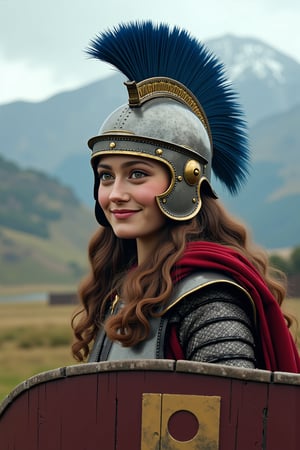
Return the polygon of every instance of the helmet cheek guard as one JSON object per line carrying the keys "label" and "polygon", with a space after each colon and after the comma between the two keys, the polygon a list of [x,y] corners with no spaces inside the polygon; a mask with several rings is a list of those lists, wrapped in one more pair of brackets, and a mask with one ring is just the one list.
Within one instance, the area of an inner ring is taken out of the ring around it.
{"label": "helmet cheek guard", "polygon": [[164,215],[175,221],[182,221],[190,219],[197,215],[201,207],[201,193],[205,187],[205,194],[217,198],[211,186],[211,171],[221,181],[232,194],[236,193],[248,175],[249,150],[247,128],[237,97],[225,75],[223,65],[206,49],[204,45],[177,27],[171,28],[164,24],[154,25],[151,21],[123,24],[99,35],[92,42],[86,53],[95,58],[110,63],[122,72],[130,80],[125,83],[129,94],[128,104],[120,107],[107,118],[97,135],[89,140],[88,145],[92,151],[91,160],[95,176],[94,190],[96,219],[103,226],[109,225],[98,201],[99,180],[97,174],[97,162],[103,155],[131,155],[155,159],[168,167],[170,174],[170,184],[167,190],[156,197],[158,205]]}
{"label": "helmet cheek guard", "polygon": [[125,105],[117,109],[105,122],[99,131],[99,135],[89,140],[89,146],[92,150],[92,164],[95,175],[95,185],[96,215],[98,222],[102,225],[107,225],[107,221],[98,202],[98,195],[99,181],[97,175],[96,166],[101,156],[110,155],[131,155],[153,159],[167,166],[170,174],[170,184],[167,190],[157,197],[157,203],[163,214],[172,220],[179,221],[190,219],[199,212],[201,205],[200,188],[204,181],[209,184],[211,171],[211,144],[208,133],[199,119],[187,108],[176,100],[163,98],[156,98],[145,103],[139,108],[135,108]]}

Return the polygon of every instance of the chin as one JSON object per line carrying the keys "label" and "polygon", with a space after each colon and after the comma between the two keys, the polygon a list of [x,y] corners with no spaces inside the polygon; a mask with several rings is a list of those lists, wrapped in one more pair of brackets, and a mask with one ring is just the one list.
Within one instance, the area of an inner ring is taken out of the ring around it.
{"label": "chin", "polygon": [[136,239],[136,234],[129,231],[115,230],[114,228],[113,231],[116,237],[122,239]]}

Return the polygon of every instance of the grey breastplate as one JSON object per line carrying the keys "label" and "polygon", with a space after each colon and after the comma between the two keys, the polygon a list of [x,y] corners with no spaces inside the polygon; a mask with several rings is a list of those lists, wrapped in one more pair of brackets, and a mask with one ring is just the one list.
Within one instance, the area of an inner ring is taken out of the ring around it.
{"label": "grey breastplate", "polygon": [[148,338],[144,341],[132,347],[124,347],[116,341],[110,341],[106,336],[104,330],[100,329],[89,357],[89,362],[122,360],[143,359],[160,359],[164,358],[164,351],[165,333],[167,325],[167,319],[166,312],[184,298],[189,295],[205,286],[216,283],[228,283],[236,285],[243,290],[243,288],[239,286],[231,279],[221,273],[211,272],[196,272],[185,278],[176,284],[172,295],[167,304],[163,308],[161,312],[161,317],[149,319],[150,327],[150,333]]}

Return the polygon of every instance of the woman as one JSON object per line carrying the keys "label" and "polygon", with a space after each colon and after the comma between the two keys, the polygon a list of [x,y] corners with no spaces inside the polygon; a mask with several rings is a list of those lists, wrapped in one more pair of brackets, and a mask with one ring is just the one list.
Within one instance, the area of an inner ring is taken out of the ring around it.
{"label": "woman", "polygon": [[107,118],[97,135],[89,141],[95,178],[95,215],[101,227],[91,241],[89,251],[91,272],[80,288],[83,309],[72,319],[76,339],[73,345],[73,354],[79,361],[89,356],[89,361],[141,358],[162,358],[185,359],[246,367],[295,372],[300,370],[299,355],[288,329],[292,320],[283,316],[280,307],[285,295],[284,287],[272,273],[265,255],[251,244],[245,227],[227,214],[221,205],[211,185],[211,169],[232,194],[237,192],[248,172],[249,151],[246,127],[234,92],[224,76],[223,67],[205,47],[183,30],[147,22],[122,25],[96,37],[88,51],[89,55],[113,64],[128,77],[129,104],[120,107]]}

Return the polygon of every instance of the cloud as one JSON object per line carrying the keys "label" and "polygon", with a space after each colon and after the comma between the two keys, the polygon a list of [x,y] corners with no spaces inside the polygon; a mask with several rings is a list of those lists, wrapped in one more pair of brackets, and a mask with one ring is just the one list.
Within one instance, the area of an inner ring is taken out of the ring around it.
{"label": "cloud", "polygon": [[[86,2],[70,0],[25,0],[0,0],[0,61],[3,73],[12,73],[17,69],[22,75],[25,95],[29,90],[28,78],[39,80],[41,85],[55,88],[85,84],[110,72],[107,66],[98,62],[87,61],[84,51],[90,40],[96,33],[123,21],[142,19],[150,19],[179,25],[186,28],[199,39],[206,40],[227,33],[261,38],[278,49],[300,58],[300,43],[291,32],[297,28],[300,21],[300,5],[298,1],[288,0],[284,2],[276,0],[222,0],[204,0],[154,0],[150,3],[133,0],[126,2],[122,0],[112,0],[104,3],[98,0],[90,0]],[[7,88],[11,89],[11,80],[7,80]]]}
{"label": "cloud", "polygon": [[[54,0],[50,1],[30,0],[0,0],[0,47],[2,55],[7,59],[20,59],[25,58],[36,64],[50,63],[67,67],[70,61],[84,59],[83,51],[91,37],[100,30],[114,25],[123,20],[147,19],[162,20],[187,27],[200,38],[205,39],[227,31],[246,31],[255,35],[263,29],[270,29],[275,35],[275,25],[283,25],[282,14],[291,21],[295,15],[299,14],[300,6],[294,1],[287,1],[283,3],[278,1],[245,0],[241,2],[237,0],[213,0],[209,2],[201,0],[179,0],[154,0],[148,5],[138,0],[127,2],[120,0],[111,0],[104,5],[98,0],[90,0],[86,2],[75,2],[71,0]],[[280,37],[285,40],[285,35]]]}

